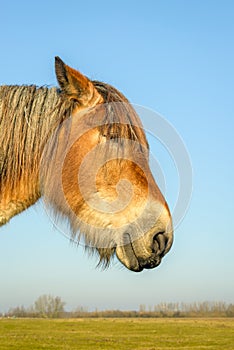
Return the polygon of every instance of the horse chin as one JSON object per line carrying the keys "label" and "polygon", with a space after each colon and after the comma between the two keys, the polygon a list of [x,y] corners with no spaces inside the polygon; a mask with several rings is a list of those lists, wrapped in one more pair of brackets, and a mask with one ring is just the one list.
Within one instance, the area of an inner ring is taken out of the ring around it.
{"label": "horse chin", "polygon": [[[114,255],[116,255],[119,261],[128,269],[135,272],[139,272],[143,270],[143,268],[138,261],[138,260],[130,243],[127,245],[114,247],[112,248],[96,248],[97,251],[99,256],[99,262],[97,266],[100,267],[100,266],[104,268],[104,269],[109,267],[111,259]],[[91,251],[92,253],[92,248]]]}
{"label": "horse chin", "polygon": [[144,269],[143,268],[140,264],[134,252],[134,250],[131,244],[130,243],[123,246],[117,246],[116,249],[116,255],[120,262],[128,269],[135,272],[140,272]]}

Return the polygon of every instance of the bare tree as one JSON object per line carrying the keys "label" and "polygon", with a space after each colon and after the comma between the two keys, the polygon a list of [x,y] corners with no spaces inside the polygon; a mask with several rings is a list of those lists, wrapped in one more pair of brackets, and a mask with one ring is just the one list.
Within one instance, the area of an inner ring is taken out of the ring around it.
{"label": "bare tree", "polygon": [[64,308],[65,302],[62,301],[60,297],[56,296],[57,297],[54,297],[50,295],[42,295],[35,301],[34,305],[34,309],[35,313],[39,315],[41,317],[55,318],[59,317],[60,314],[64,312]]}

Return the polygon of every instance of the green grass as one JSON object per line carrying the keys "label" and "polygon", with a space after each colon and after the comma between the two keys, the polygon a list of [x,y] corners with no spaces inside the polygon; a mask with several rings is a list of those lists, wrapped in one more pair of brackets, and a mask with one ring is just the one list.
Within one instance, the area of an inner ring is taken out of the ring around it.
{"label": "green grass", "polygon": [[80,350],[91,349],[119,349],[124,350],[137,349],[141,350],[180,349],[207,349],[211,350],[215,349],[230,350],[234,350],[234,319],[66,319],[51,320],[41,319],[0,319],[0,350],[26,350],[31,349],[35,350],[44,349],[48,350],[57,349],[65,350],[76,349]]}

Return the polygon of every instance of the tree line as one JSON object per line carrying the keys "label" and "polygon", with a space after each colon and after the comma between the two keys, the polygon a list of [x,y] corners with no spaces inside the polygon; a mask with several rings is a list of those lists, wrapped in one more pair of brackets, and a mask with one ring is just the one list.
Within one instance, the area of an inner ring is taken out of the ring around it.
{"label": "tree line", "polygon": [[10,309],[5,313],[0,313],[0,317],[20,317],[43,318],[95,318],[102,317],[106,318],[137,317],[149,318],[158,317],[172,317],[176,318],[183,317],[234,317],[234,304],[230,304],[223,302],[209,302],[211,301],[188,303],[169,303],[163,302],[153,306],[146,306],[145,304],[141,304],[138,310],[122,311],[124,310],[100,310],[90,311],[86,308],[81,306],[72,311],[65,311],[65,302],[58,296],[54,297],[50,295],[42,295],[35,301],[33,305],[27,308],[23,306],[18,306]]}

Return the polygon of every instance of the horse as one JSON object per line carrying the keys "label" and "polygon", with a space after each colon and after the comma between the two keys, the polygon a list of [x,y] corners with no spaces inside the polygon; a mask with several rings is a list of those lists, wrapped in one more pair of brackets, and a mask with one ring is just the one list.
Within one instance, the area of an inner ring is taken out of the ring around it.
{"label": "horse", "polygon": [[4,85],[0,87],[0,226],[5,224],[14,216],[20,213],[43,197],[46,207],[53,216],[55,221],[64,220],[67,224],[71,240],[78,243],[83,239],[85,247],[99,256],[99,263],[107,267],[114,256],[129,270],[137,272],[158,266],[165,255],[171,248],[173,241],[173,230],[172,217],[166,201],[154,179],[149,166],[149,147],[141,121],[135,110],[124,95],[111,85],[90,79],[75,69],[65,64],[59,57],[55,57],[55,71],[59,87],[27,85]]}

